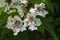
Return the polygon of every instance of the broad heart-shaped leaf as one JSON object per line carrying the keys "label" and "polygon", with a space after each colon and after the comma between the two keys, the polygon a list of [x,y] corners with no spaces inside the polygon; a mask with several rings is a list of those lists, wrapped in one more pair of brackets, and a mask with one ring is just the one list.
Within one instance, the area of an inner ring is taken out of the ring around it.
{"label": "broad heart-shaped leaf", "polygon": [[0,7],[0,16],[1,14],[4,10],[5,8],[4,7]]}
{"label": "broad heart-shaped leaf", "polygon": [[52,2],[49,0],[29,0],[30,3],[34,4],[38,4],[42,2],[46,4],[46,6],[47,10],[51,12],[52,13],[54,13],[54,8]]}
{"label": "broad heart-shaped leaf", "polygon": [[57,36],[52,27],[49,21],[50,20],[45,19],[47,18],[40,17],[42,24],[39,28],[38,26],[39,31],[44,34],[44,29],[48,31],[54,39],[54,40],[58,40]]}

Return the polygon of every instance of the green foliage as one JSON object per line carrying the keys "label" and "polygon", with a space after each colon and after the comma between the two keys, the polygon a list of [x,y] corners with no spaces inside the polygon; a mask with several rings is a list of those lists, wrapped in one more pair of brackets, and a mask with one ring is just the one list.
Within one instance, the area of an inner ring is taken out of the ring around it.
{"label": "green foliage", "polygon": [[16,36],[14,36],[12,30],[6,29],[7,28],[3,29],[1,33],[0,40],[28,40],[28,36],[27,31],[21,32]]}
{"label": "green foliage", "polygon": [[42,25],[39,27],[38,28],[40,32],[44,35],[44,30],[47,30],[51,35],[52,37],[53,35],[54,40],[58,40],[58,39],[55,32],[54,32],[53,28],[50,23],[49,20],[45,19],[47,18],[40,17],[41,21],[42,21]]}
{"label": "green foliage", "polygon": [[0,9],[0,16],[1,14],[4,10],[6,8],[2,7]]}

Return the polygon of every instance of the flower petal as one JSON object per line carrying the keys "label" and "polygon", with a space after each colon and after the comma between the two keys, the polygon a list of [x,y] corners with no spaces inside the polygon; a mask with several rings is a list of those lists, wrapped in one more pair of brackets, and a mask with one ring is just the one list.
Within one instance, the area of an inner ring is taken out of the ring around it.
{"label": "flower petal", "polygon": [[38,28],[33,25],[31,25],[31,27],[30,25],[28,29],[32,30],[30,31],[38,30],[36,29]]}
{"label": "flower petal", "polygon": [[40,26],[42,24],[40,19],[36,18],[35,21],[36,21],[35,25],[36,24],[35,26]]}
{"label": "flower petal", "polygon": [[22,10],[21,6],[17,6],[16,9],[17,7],[17,11],[22,18],[24,16],[23,9]]}
{"label": "flower petal", "polygon": [[40,5],[39,5],[41,9],[45,8],[45,4],[44,3],[40,3]]}
{"label": "flower petal", "polygon": [[18,33],[17,32],[12,34],[14,34],[15,37]]}
{"label": "flower petal", "polygon": [[27,4],[28,1],[26,0],[19,0],[22,2],[20,3]]}
{"label": "flower petal", "polygon": [[23,20],[24,24],[23,27],[27,27],[28,25],[28,23],[29,19],[27,17],[25,20],[24,18],[24,22]]}
{"label": "flower petal", "polygon": [[19,31],[20,33],[20,28],[16,29],[13,29],[14,35],[15,37],[18,33]]}
{"label": "flower petal", "polygon": [[49,13],[45,10],[41,10],[43,11],[39,11],[41,12],[37,15],[39,15],[43,17],[44,17]]}
{"label": "flower petal", "polygon": [[21,32],[25,31],[26,29],[27,31],[26,27],[21,27]]}
{"label": "flower petal", "polygon": [[5,0],[0,0],[0,7],[4,7],[6,4]]}
{"label": "flower petal", "polygon": [[16,15],[17,16],[14,16],[13,20],[16,20],[22,22],[22,21],[20,17]]}

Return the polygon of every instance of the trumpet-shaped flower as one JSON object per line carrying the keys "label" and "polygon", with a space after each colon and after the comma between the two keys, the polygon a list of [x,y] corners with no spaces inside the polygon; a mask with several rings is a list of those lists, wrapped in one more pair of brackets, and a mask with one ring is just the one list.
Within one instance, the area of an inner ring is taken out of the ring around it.
{"label": "trumpet-shaped flower", "polygon": [[44,3],[40,3],[40,4],[37,8],[38,12],[38,16],[39,15],[43,17],[47,16],[45,15],[49,13],[45,10],[45,4]]}
{"label": "trumpet-shaped flower", "polygon": [[19,0],[22,2],[20,3],[27,4],[28,0]]}
{"label": "trumpet-shaped flower", "polygon": [[28,17],[31,16],[32,16],[36,17],[38,12],[37,8],[32,8],[28,11],[31,13],[28,13]]}
{"label": "trumpet-shaped flower", "polygon": [[28,30],[29,29],[32,31],[37,30],[37,27],[35,26],[40,26],[41,24],[41,23],[40,19],[33,17],[30,16],[30,17],[25,18],[24,21],[24,26],[29,26]]}
{"label": "trumpet-shaped flower", "polygon": [[[40,4],[35,4],[34,8],[31,8],[30,10],[27,7],[26,5],[27,5],[28,2],[28,0],[11,0],[11,3],[10,4],[8,4],[5,6],[5,10],[4,11],[9,14],[9,13],[12,13],[13,11],[14,10],[14,12],[18,12],[18,15],[16,15],[12,17],[12,16],[10,16],[8,17],[7,25],[6,26],[9,29],[13,30],[14,33],[13,33],[15,37],[21,31],[22,32],[28,29],[26,29],[26,26],[29,30],[34,31],[34,30],[39,30],[36,28],[41,25],[42,23],[41,23],[41,20],[39,18],[36,18],[37,15],[42,16],[42,17],[45,17],[47,13],[48,14],[48,12],[45,10],[45,4],[44,3],[40,3]],[[12,10],[12,9],[14,9]],[[9,11],[7,12],[7,11]],[[11,11],[10,11],[11,10]],[[29,11],[28,10],[29,10]]]}
{"label": "trumpet-shaped flower", "polygon": [[39,3],[41,4],[35,4],[35,8],[32,8],[28,11],[37,16],[38,15],[42,16],[43,17],[47,16],[45,15],[49,13],[43,8],[45,8],[45,4],[43,3]]}
{"label": "trumpet-shaped flower", "polygon": [[37,13],[37,8],[32,8],[28,11],[32,13]]}
{"label": "trumpet-shaped flower", "polygon": [[6,4],[5,0],[0,0],[0,7],[4,7],[7,3]]}
{"label": "trumpet-shaped flower", "polygon": [[14,35],[15,37],[18,33],[19,32],[21,31],[22,32],[26,30],[26,27],[23,27],[22,22],[22,21],[19,16],[14,16],[14,19],[11,15],[10,17],[9,15],[6,27],[9,29],[12,29],[14,33]]}
{"label": "trumpet-shaped flower", "polygon": [[38,14],[39,15],[43,17],[44,17],[49,13],[45,10],[41,10],[43,11],[39,11]]}
{"label": "trumpet-shaped flower", "polygon": [[10,7],[7,3],[4,11],[5,12],[6,12],[10,10]]}

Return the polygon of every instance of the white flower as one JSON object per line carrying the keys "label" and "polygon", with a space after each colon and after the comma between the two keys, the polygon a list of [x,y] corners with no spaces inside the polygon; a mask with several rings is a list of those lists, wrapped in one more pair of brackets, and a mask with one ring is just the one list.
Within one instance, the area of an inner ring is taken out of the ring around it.
{"label": "white flower", "polygon": [[26,29],[27,28],[22,25],[23,23],[19,16],[13,16],[15,17],[9,16],[8,19],[6,27],[9,29],[13,30],[14,34],[15,37],[18,33],[19,32],[21,31],[22,32],[26,30]]}
{"label": "white flower", "polygon": [[10,7],[7,3],[4,11],[5,12],[6,12],[10,10]]}
{"label": "white flower", "polygon": [[41,24],[41,23],[40,19],[32,17],[24,19],[24,26],[29,26],[28,30],[29,28],[31,31],[36,30],[37,30],[37,27],[35,26],[40,26]]}
{"label": "white flower", "polygon": [[20,4],[20,0],[12,0],[9,6],[12,8],[16,8],[19,4],[20,7],[21,2]]}
{"label": "white flower", "polygon": [[11,29],[11,28],[14,23],[13,21],[12,23],[12,16],[9,16],[8,19],[6,27],[9,29]]}
{"label": "white flower", "polygon": [[10,2],[12,3],[9,5],[11,8],[15,8],[20,4],[16,3]]}
{"label": "white flower", "polygon": [[33,6],[37,9],[39,6],[42,10],[43,9],[45,8],[45,4],[43,3],[39,3],[41,4],[36,4]]}
{"label": "white flower", "polygon": [[[25,13],[25,11],[24,7],[25,9],[28,2],[28,0],[11,0],[11,3],[10,4],[6,4],[4,12],[5,11],[6,12],[9,13],[9,12],[7,12],[7,11],[11,10],[10,12],[10,14],[12,12],[11,8],[12,9],[17,10],[13,12],[17,12],[18,12],[19,16],[18,15],[12,16],[14,17],[10,16],[9,15],[8,19],[6,27],[9,29],[13,30],[14,33],[13,33],[15,37],[19,32],[22,32],[26,30],[27,30],[26,27],[30,30],[32,31],[37,30],[38,30],[37,27],[38,27],[42,24],[40,19],[35,17],[38,15],[43,17],[47,16],[45,15],[49,13],[45,10],[45,4],[44,3],[36,4],[35,4],[34,8],[31,8],[28,12],[27,9]],[[3,1],[0,2],[1,3]],[[2,4],[0,4],[0,5],[1,5]]]}
{"label": "white flower", "polygon": [[17,8],[16,6],[17,11],[22,18],[24,15],[22,7],[18,5]]}
{"label": "white flower", "polygon": [[37,9],[39,6],[39,4],[35,4],[34,7],[35,8]]}
{"label": "white flower", "polygon": [[35,8],[31,8],[29,11],[29,12],[34,13],[38,12],[37,11],[37,9]]}
{"label": "white flower", "polygon": [[47,16],[45,15],[49,13],[43,8],[45,8],[45,4],[44,3],[40,3],[39,7],[38,8],[38,15],[42,16],[43,17]]}
{"label": "white flower", "polygon": [[17,10],[18,14],[22,17],[24,16],[23,10],[20,4],[19,6],[18,4],[16,5],[12,3],[11,3],[9,7],[12,8],[18,9]]}
{"label": "white flower", "polygon": [[19,0],[22,2],[20,3],[27,4],[28,0]]}
{"label": "white flower", "polygon": [[45,9],[45,4],[44,3],[40,3],[39,7],[43,9],[44,7]]}
{"label": "white flower", "polygon": [[4,11],[5,12],[6,12],[10,10],[10,8],[12,8],[15,9],[13,8],[17,9],[18,14],[22,17],[24,16],[23,10],[21,6],[19,5],[14,5],[12,2],[9,6],[8,3]]}
{"label": "white flower", "polygon": [[0,0],[0,7],[4,7],[6,4],[5,0]]}
{"label": "white flower", "polygon": [[37,14],[43,17],[45,17],[48,13],[48,11],[44,10],[41,11]]}
{"label": "white flower", "polygon": [[38,12],[37,8],[32,8],[28,11],[31,13],[28,13],[28,17],[30,14],[31,16],[35,16],[36,17]]}
{"label": "white flower", "polygon": [[39,15],[43,17],[44,17],[49,13],[43,8],[45,8],[45,4],[43,3],[39,3],[41,4],[35,4],[34,8],[31,8],[29,11],[31,15],[32,13],[33,17],[35,14],[35,18],[38,14]]}
{"label": "white flower", "polygon": [[11,0],[12,3],[16,3],[20,1],[21,0]]}
{"label": "white flower", "polygon": [[31,31],[38,30],[36,29],[38,28],[33,25],[32,25],[27,29],[30,29]]}

